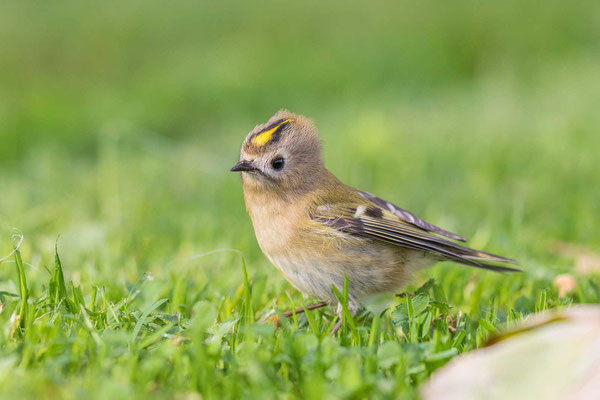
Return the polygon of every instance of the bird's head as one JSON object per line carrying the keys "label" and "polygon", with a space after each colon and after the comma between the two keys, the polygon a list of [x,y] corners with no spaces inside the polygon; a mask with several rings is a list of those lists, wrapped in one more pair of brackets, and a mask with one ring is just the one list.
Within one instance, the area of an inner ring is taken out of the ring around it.
{"label": "bird's head", "polygon": [[273,189],[298,192],[310,189],[314,185],[325,170],[321,154],[321,144],[316,128],[312,122],[305,117],[291,113],[286,110],[281,110],[272,117],[266,123],[256,126],[247,136],[242,145],[240,160],[230,171],[242,173],[244,185],[249,185],[256,189]]}

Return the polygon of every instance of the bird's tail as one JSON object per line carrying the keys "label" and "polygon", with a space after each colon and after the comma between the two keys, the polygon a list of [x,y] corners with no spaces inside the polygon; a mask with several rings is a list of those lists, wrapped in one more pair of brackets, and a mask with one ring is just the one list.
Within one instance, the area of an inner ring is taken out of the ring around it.
{"label": "bird's tail", "polygon": [[460,246],[460,249],[454,249],[456,252],[458,257],[452,260],[462,264],[497,272],[523,272],[520,269],[500,264],[498,263],[511,264],[518,264],[515,260],[489,253],[483,251],[477,250],[462,246]]}

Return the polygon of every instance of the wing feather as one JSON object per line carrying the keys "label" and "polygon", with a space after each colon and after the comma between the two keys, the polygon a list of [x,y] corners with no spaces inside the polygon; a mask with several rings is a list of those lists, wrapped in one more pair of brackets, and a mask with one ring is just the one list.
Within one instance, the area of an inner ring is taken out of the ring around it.
{"label": "wing feather", "polygon": [[458,241],[465,242],[468,240],[454,233],[445,230],[427,222],[410,212],[367,192],[361,191],[357,192],[365,199],[371,202],[382,209],[388,210],[400,219],[422,229],[439,234]]}
{"label": "wing feather", "polygon": [[521,271],[515,268],[495,264],[491,262],[510,263],[514,265],[515,261],[504,257],[466,247],[435,235],[422,228],[402,219],[398,219],[396,214],[390,210],[379,207],[379,211],[372,209],[373,205],[366,206],[362,204],[337,204],[318,207],[313,218],[331,227],[353,235],[369,238],[412,249],[424,251],[436,254],[442,258],[475,267],[499,271]]}

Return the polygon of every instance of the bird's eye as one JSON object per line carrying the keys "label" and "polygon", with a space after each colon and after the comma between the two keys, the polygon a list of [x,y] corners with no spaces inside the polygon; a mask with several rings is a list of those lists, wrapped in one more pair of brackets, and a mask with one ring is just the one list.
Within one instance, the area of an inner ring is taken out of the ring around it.
{"label": "bird's eye", "polygon": [[271,161],[271,165],[273,169],[277,170],[281,170],[284,166],[285,162],[283,158],[281,157],[276,157]]}

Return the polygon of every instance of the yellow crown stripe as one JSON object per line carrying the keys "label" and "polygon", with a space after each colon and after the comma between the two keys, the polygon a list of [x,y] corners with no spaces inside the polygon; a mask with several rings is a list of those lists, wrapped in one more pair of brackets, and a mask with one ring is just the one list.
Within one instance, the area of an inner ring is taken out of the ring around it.
{"label": "yellow crown stripe", "polygon": [[293,119],[286,119],[272,128],[266,131],[259,134],[252,139],[252,143],[257,146],[263,146],[268,143],[271,139],[274,133],[283,125],[289,122],[293,122]]}

